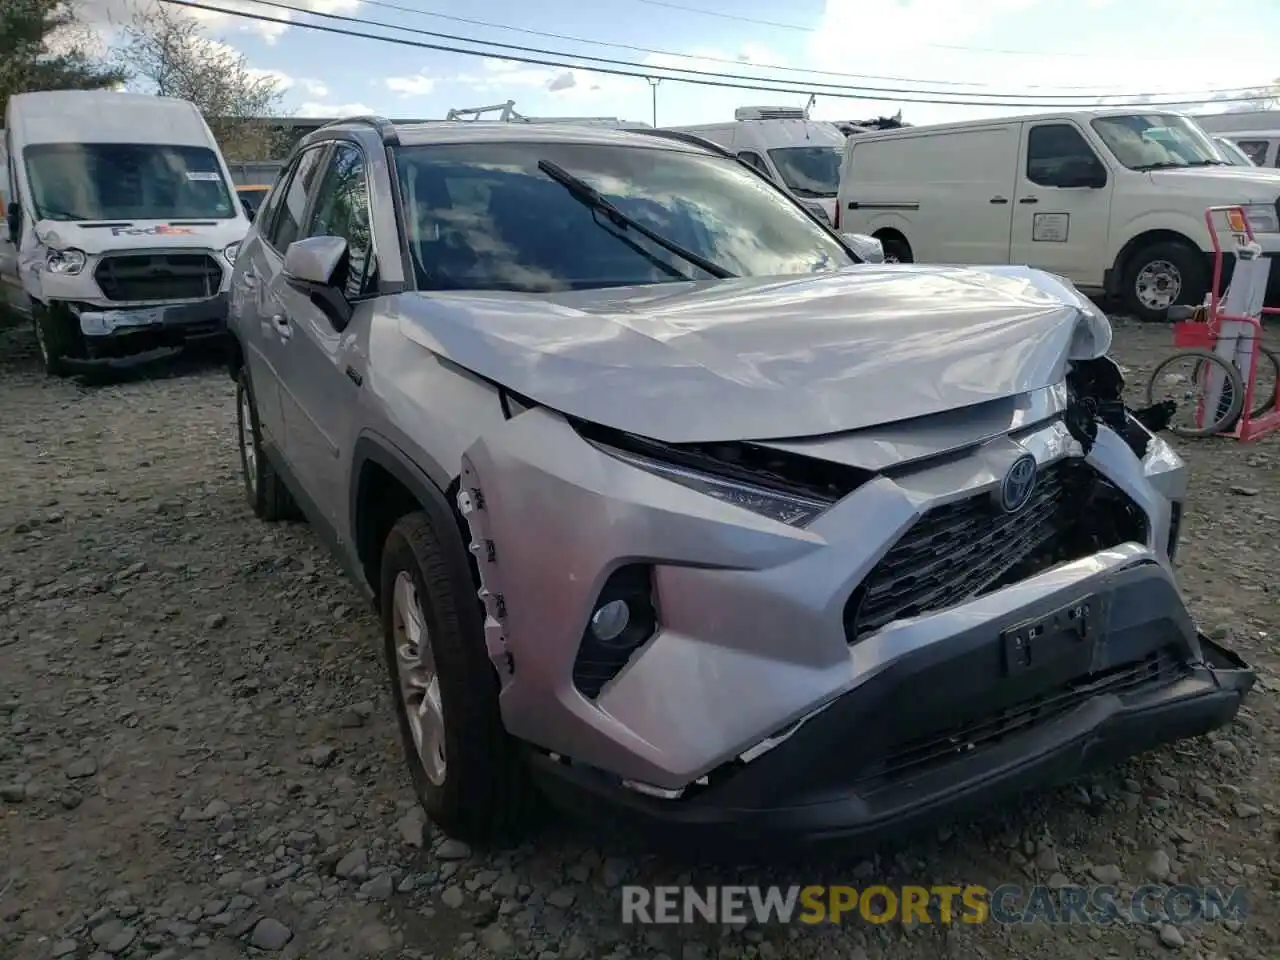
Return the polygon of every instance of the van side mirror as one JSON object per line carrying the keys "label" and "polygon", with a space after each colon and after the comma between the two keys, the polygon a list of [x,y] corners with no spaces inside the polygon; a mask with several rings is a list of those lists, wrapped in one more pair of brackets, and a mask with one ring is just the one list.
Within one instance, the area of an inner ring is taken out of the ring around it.
{"label": "van side mirror", "polygon": [[8,237],[11,244],[16,246],[19,241],[19,236],[21,224],[21,209],[19,203],[15,201],[9,203],[6,210],[6,221]]}
{"label": "van side mirror", "polygon": [[352,308],[341,288],[339,280],[344,273],[348,258],[347,242],[343,238],[319,235],[290,243],[285,255],[283,269],[286,281],[301,292],[307,294],[313,303],[326,313],[336,330],[344,330],[352,316]]}

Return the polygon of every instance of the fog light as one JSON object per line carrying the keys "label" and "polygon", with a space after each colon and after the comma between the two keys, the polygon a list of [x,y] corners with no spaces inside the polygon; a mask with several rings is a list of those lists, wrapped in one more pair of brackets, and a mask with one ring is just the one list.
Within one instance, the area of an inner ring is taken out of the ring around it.
{"label": "fog light", "polygon": [[596,638],[602,642],[607,643],[617,639],[625,630],[630,621],[630,609],[625,600],[612,600],[599,607],[593,614],[590,620],[591,631]]}

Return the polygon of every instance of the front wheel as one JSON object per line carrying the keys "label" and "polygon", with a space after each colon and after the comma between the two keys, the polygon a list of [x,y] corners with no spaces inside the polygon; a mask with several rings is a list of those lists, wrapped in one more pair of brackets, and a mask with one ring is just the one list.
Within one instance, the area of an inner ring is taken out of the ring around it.
{"label": "front wheel", "polygon": [[33,302],[31,312],[33,330],[42,367],[47,375],[57,377],[66,377],[70,371],[66,360],[78,354],[81,336],[79,330],[75,325],[76,319],[69,311]]}
{"label": "front wheel", "polygon": [[895,263],[910,264],[914,262],[912,249],[907,241],[902,237],[890,235],[876,237],[880,240],[884,253],[884,263]]}
{"label": "front wheel", "polygon": [[384,649],[401,738],[413,786],[426,813],[446,834],[475,843],[514,838],[527,824],[540,802],[516,746],[503,725],[498,704],[498,680],[487,653],[478,618],[466,614],[478,604],[464,555],[453,562],[426,512],[413,512],[400,518],[388,534],[382,557],[380,589]]}
{"label": "front wheel", "polygon": [[[1169,356],[1157,366],[1148,383],[1146,394],[1147,403],[1152,406],[1173,399],[1178,408],[1168,428],[1177,436],[1188,438],[1206,437],[1227,432],[1234,426],[1244,407],[1244,384],[1240,373],[1234,365],[1208,350],[1184,350]],[[1219,380],[1218,398],[1213,410],[1206,408],[1214,374]]]}
{"label": "front wheel", "polygon": [[1138,319],[1148,322],[1166,321],[1170,306],[1202,303],[1208,290],[1208,277],[1203,255],[1188,244],[1166,241],[1148,245],[1138,250],[1130,257],[1123,275],[1123,298],[1127,310]]}

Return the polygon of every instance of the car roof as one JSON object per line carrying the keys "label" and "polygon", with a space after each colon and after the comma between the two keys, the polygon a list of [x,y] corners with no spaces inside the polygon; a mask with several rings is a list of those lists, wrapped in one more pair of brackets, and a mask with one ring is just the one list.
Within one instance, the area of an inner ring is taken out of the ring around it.
{"label": "car roof", "polygon": [[552,142],[622,146],[692,152],[707,152],[702,148],[644,130],[629,130],[582,124],[543,122],[526,123],[494,121],[440,121],[404,124],[393,124],[379,118],[365,117],[337,121],[308,134],[302,142],[309,143],[327,138],[326,132],[378,129],[385,141],[390,134],[403,146],[511,142],[547,143]]}

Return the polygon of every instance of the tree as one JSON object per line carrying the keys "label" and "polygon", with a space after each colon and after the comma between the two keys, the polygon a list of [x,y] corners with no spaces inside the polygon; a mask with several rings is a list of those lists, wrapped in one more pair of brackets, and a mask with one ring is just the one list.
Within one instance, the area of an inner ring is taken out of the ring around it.
{"label": "tree", "polygon": [[37,90],[102,89],[122,83],[126,76],[121,69],[103,62],[93,54],[89,35],[76,29],[75,0],[3,0],[0,4],[0,112],[12,94]]}
{"label": "tree", "polygon": [[118,63],[127,73],[131,84],[155,94],[189,100],[199,108],[229,162],[274,158],[279,147],[279,133],[269,118],[280,116],[283,91],[276,77],[252,70],[243,54],[206,36],[196,19],[170,8],[158,5],[141,10],[124,30],[124,39],[116,54]]}

